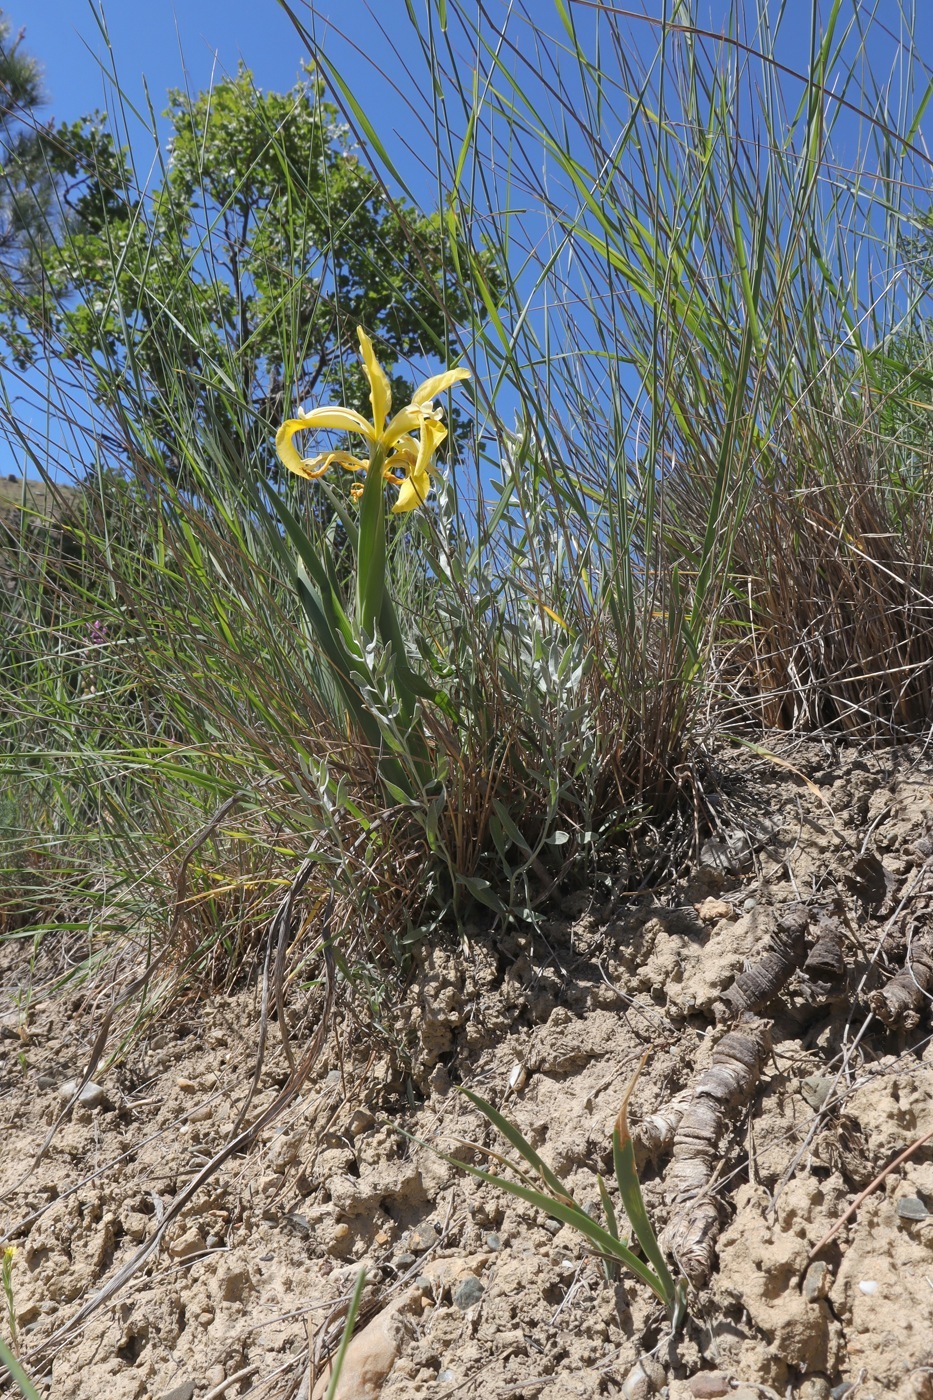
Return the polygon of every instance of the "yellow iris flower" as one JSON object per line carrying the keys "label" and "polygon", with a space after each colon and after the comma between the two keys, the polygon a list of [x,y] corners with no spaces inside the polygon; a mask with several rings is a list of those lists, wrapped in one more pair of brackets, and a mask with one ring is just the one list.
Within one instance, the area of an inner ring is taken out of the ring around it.
{"label": "yellow iris flower", "polygon": [[[385,479],[400,489],[392,510],[402,514],[424,504],[430,491],[436,451],[447,435],[440,407],[434,408],[433,399],[456,382],[470,377],[468,371],[462,368],[446,371],[423,382],[413,395],[410,403],[390,418],[392,402],[389,381],[377,359],[370,339],[360,327],[358,333],[362,363],[369,385],[373,418],[371,423],[354,410],[339,406],[321,407],[284,422],[276,434],[276,451],[286,469],[309,480],[319,479],[334,463],[352,472],[367,470],[378,453]],[[361,435],[370,445],[370,459],[359,458],[346,451],[324,452],[312,458],[303,458],[293,443],[295,435],[304,431],[327,429]],[[357,498],[362,492],[361,484],[351,488]]]}

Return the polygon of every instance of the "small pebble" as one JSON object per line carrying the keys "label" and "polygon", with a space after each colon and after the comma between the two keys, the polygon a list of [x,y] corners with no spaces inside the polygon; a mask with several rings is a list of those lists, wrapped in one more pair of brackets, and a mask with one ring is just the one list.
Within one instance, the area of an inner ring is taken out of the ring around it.
{"label": "small pebble", "polygon": [[699,855],[700,867],[727,871],[729,867],[728,854],[723,842],[711,838],[703,842]]}
{"label": "small pebble", "polygon": [[485,1293],[485,1289],[480,1280],[473,1275],[469,1275],[458,1285],[452,1296],[452,1301],[455,1306],[464,1312],[478,1303]]}
{"label": "small pebble", "polygon": [[831,1389],[831,1400],[844,1400],[844,1398],[854,1387],[855,1382],[848,1382],[844,1381]]}
{"label": "small pebble", "polygon": [[352,1114],[348,1127],[348,1132],[351,1137],[356,1137],[370,1128],[375,1122],[375,1117],[367,1108],[359,1107]]}
{"label": "small pebble", "polygon": [[641,1362],[638,1362],[627,1375],[622,1386],[622,1394],[626,1400],[647,1400],[656,1393],[656,1388],[651,1379],[647,1374]]}
{"label": "small pebble", "polygon": [[[105,1096],[103,1088],[93,1081],[89,1081],[81,1090],[77,1101],[80,1106],[90,1109],[98,1107],[103,1103]],[[72,1100],[78,1089],[78,1081],[70,1080],[62,1084],[58,1092],[59,1098],[66,1102]]]}
{"label": "small pebble", "polygon": [[168,1251],[171,1258],[178,1259],[184,1259],[203,1251],[205,1247],[204,1238],[197,1227],[191,1227],[169,1244]]}
{"label": "small pebble", "polygon": [[501,1237],[496,1233],[487,1233],[484,1237],[484,1242],[487,1248],[491,1251],[499,1251],[501,1248]]}
{"label": "small pebble", "polygon": [[829,1265],[822,1261],[816,1261],[808,1268],[803,1283],[802,1290],[804,1298],[809,1302],[814,1302],[827,1297],[831,1286],[832,1278]]}
{"label": "small pebble", "polygon": [[829,1077],[817,1074],[806,1077],[801,1084],[801,1093],[807,1103],[815,1110],[821,1109],[833,1090],[836,1081]]}
{"label": "small pebble", "polygon": [[858,1286],[861,1292],[869,1296],[877,1293],[879,1286],[876,1280],[860,1280]]}
{"label": "small pebble", "polygon": [[829,1384],[825,1377],[820,1375],[811,1375],[802,1380],[798,1390],[798,1400],[830,1400],[830,1389]]}
{"label": "small pebble", "polygon": [[717,1397],[728,1395],[731,1389],[731,1383],[730,1378],[726,1373],[718,1371],[696,1373],[687,1383],[690,1394],[698,1400],[713,1400]]}
{"label": "small pebble", "polygon": [[732,918],[734,913],[733,905],[728,901],[713,897],[708,897],[694,906],[699,917],[705,923],[712,923]]}
{"label": "small pebble", "polygon": [[931,1212],[919,1197],[905,1197],[897,1202],[896,1211],[899,1218],[910,1221],[923,1221],[930,1217]]}
{"label": "small pebble", "polygon": [[195,1385],[194,1381],[185,1381],[159,1396],[157,1400],[193,1400]]}
{"label": "small pebble", "polygon": [[409,1233],[407,1241],[411,1250],[419,1254],[427,1252],[437,1244],[438,1234],[432,1222],[428,1221],[413,1228]]}
{"label": "small pebble", "polygon": [[394,1260],[395,1267],[401,1271],[409,1269],[416,1261],[417,1256],[413,1252],[406,1251],[397,1255]]}

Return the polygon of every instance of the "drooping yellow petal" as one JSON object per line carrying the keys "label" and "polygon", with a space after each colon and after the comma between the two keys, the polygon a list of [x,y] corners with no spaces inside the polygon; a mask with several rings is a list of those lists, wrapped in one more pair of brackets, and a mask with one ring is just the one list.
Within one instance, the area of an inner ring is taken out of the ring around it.
{"label": "drooping yellow petal", "polygon": [[309,411],[297,420],[288,420],[296,423],[298,427],[313,430],[328,429],[360,434],[372,442],[377,441],[379,435],[375,432],[372,424],[356,411],[340,406],[328,406]]}
{"label": "drooping yellow petal", "polygon": [[368,461],[357,457],[347,451],[334,451],[323,455],[324,459],[324,464],[319,475],[333,464],[338,465],[351,472],[368,469]]}
{"label": "drooping yellow petal", "polygon": [[412,404],[418,406],[429,403],[439,394],[457,382],[471,377],[470,372],[463,367],[446,371],[427,380],[420,385],[412,397]]}
{"label": "drooping yellow petal", "polygon": [[316,458],[307,463],[299,454],[292,441],[295,433],[303,430],[305,425],[302,419],[293,419],[284,421],[277,431],[275,443],[277,455],[285,467],[295,474],[308,479],[314,479],[316,474],[314,468],[320,459]]}
{"label": "drooping yellow petal", "polygon": [[392,401],[389,380],[376,358],[370,338],[360,326],[357,333],[359,341],[363,368],[370,385],[370,400],[373,411],[373,426],[377,437],[381,436],[390,410]]}
{"label": "drooping yellow petal", "polygon": [[[314,481],[325,474],[330,464],[330,454],[324,453],[309,459],[299,459],[301,463],[301,469],[297,474]],[[297,469],[290,467],[293,471]]]}
{"label": "drooping yellow petal", "polygon": [[398,497],[392,508],[392,513],[405,513],[425,504],[430,491],[434,457],[437,449],[447,435],[446,427],[438,420],[429,418],[424,422],[416,459],[409,469],[407,478],[400,487]]}
{"label": "drooping yellow petal", "polygon": [[401,484],[396,502],[392,506],[392,513],[406,513],[421,506],[426,502],[431,486],[430,476],[425,472],[419,474],[415,468],[407,479]]}
{"label": "drooping yellow petal", "polygon": [[298,418],[286,420],[279,428],[276,435],[276,451],[284,466],[290,471],[307,479],[316,479],[327,467],[317,470],[324,457],[329,455],[332,460],[336,460],[340,454],[321,454],[311,459],[303,459],[294,444],[293,439],[296,433],[317,429],[335,429],[360,434],[373,441],[372,426],[360,415],[346,408],[330,407],[315,410]]}

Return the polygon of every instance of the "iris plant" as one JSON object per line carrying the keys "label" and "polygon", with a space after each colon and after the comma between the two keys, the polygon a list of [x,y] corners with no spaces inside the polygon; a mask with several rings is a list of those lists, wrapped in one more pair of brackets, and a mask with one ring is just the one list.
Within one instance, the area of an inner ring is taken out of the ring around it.
{"label": "iris plant", "polygon": [[[387,587],[385,483],[398,489],[391,511],[400,515],[424,504],[429,494],[437,449],[447,436],[441,408],[434,405],[435,397],[470,374],[461,368],[445,371],[421,383],[408,404],[392,416],[391,387],[364,330],[357,330],[363,367],[369,385],[373,421],[344,406],[325,406],[285,421],[276,434],[276,449],[281,462],[293,474],[316,481],[334,464],[366,477],[350,489],[360,508],[357,522],[335,496],[331,498],[356,559],[355,608],[349,614],[332,556],[308,537],[283,500],[273,494],[275,506],[298,556],[296,582],[312,631],[350,715],[366,741],[382,750],[389,737],[371,702],[379,690],[371,662],[370,643],[378,640],[392,657],[388,673],[402,728],[392,734],[390,747],[407,754],[408,763],[384,754],[381,771],[397,793],[413,791],[404,770],[415,771],[423,783],[430,765],[428,751],[414,719],[419,701],[430,700],[444,708],[447,699],[410,665],[394,602]],[[341,431],[363,438],[369,452],[365,458],[344,450],[331,450],[303,458],[293,439],[304,431]]]}

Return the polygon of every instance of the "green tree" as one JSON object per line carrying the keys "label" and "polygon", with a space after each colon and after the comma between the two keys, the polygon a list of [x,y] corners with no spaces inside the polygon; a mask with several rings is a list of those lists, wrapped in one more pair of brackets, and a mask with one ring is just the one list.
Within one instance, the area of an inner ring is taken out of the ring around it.
{"label": "green tree", "polygon": [[37,250],[46,240],[54,197],[54,184],[46,157],[44,130],[38,123],[37,111],[45,103],[40,64],[23,46],[24,31],[15,32],[6,12],[0,11],[0,275],[27,285],[34,276]]}
{"label": "green tree", "polygon": [[193,432],[211,430],[228,439],[268,442],[268,427],[304,400],[366,401],[362,378],[346,382],[359,324],[373,336],[400,399],[410,388],[397,366],[408,355],[447,356],[450,328],[466,316],[466,305],[445,274],[444,222],[386,198],[354,151],[348,131],[310,76],[286,93],[260,92],[244,67],[193,100],[180,92],[170,93],[171,139],[160,183],[148,193],[137,188],[129,153],[115,142],[105,114],[58,126],[48,139],[49,163],[63,191],[64,217],[56,237],[42,250],[43,282],[6,298],[4,333],[24,363],[46,352],[81,362],[98,400],[155,430],[170,460],[185,457],[179,437],[180,407]]}

